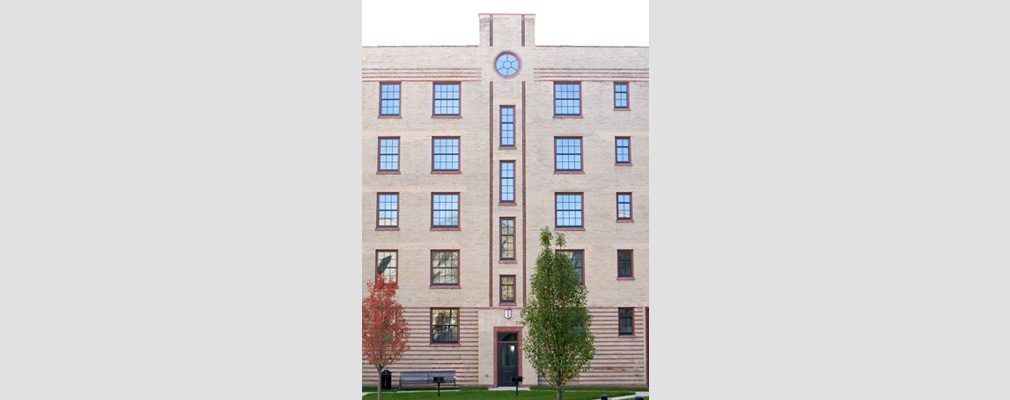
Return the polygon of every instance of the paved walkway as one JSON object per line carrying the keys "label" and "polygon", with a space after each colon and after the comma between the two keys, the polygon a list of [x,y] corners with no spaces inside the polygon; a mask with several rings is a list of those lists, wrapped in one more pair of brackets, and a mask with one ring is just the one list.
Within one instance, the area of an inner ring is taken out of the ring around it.
{"label": "paved walkway", "polygon": [[623,400],[627,399],[632,400],[636,397],[634,396],[640,396],[645,397],[649,396],[649,392],[637,392],[633,395],[628,395],[617,397],[612,398],[611,400]]}
{"label": "paved walkway", "polygon": [[[391,393],[418,393],[433,392],[437,392],[437,390],[415,390],[411,391],[407,390],[405,391],[389,391],[383,392],[388,394]],[[447,389],[442,389],[442,391],[451,392],[459,391],[459,389],[455,390],[454,391],[451,387]],[[362,392],[362,397],[369,394],[375,394],[378,392]]]}
{"label": "paved walkway", "polygon": [[[612,398],[611,400],[633,400],[636,396],[640,396],[645,397],[649,396],[649,392],[637,392],[633,395],[628,395],[617,397]],[[489,388],[488,391],[515,391],[515,386],[511,387],[507,387]],[[415,391],[406,391],[386,392],[389,393],[412,393],[431,392],[428,390],[417,390]],[[520,387],[519,391],[530,391],[529,387]],[[377,392],[362,392],[362,397],[369,394],[374,394]],[[443,390],[448,392],[459,391],[450,389],[448,390]]]}

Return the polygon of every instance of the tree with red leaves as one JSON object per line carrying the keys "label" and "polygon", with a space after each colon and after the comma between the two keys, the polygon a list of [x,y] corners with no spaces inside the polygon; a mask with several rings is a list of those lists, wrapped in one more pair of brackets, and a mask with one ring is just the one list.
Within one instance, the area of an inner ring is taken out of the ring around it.
{"label": "tree with red leaves", "polygon": [[395,285],[385,282],[380,274],[374,283],[368,281],[369,296],[362,301],[362,347],[364,359],[376,368],[379,375],[378,399],[381,399],[381,373],[383,369],[398,360],[407,349],[407,341],[409,333],[403,314],[403,307],[394,299],[395,293]]}

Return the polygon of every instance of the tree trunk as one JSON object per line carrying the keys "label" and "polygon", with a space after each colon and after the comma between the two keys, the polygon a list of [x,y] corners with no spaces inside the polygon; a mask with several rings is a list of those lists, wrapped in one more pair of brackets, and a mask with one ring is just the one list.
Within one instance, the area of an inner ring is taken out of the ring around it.
{"label": "tree trunk", "polygon": [[382,376],[381,372],[382,368],[378,368],[378,371],[379,379],[377,387],[378,391],[377,396],[377,400],[381,400],[382,380]]}
{"label": "tree trunk", "polygon": [[558,386],[556,387],[557,391],[557,400],[562,400],[562,390],[560,386]]}

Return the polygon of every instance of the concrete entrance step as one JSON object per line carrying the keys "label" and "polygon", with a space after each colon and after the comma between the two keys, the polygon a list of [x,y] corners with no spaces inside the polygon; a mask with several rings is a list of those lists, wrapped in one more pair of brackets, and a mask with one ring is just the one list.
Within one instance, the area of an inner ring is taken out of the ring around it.
{"label": "concrete entrance step", "polygon": [[633,395],[629,395],[617,397],[615,397],[611,400],[631,400],[638,396],[646,397],[649,396],[649,392],[637,392]]}
{"label": "concrete entrance step", "polygon": [[[513,386],[499,386],[501,387],[493,388],[488,388],[489,391],[514,391],[517,389]],[[519,391],[530,391],[529,387],[521,387],[520,386]]]}

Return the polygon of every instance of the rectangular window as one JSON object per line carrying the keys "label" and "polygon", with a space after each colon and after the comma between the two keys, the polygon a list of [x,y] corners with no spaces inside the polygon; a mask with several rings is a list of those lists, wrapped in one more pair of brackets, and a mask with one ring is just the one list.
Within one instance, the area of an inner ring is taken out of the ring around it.
{"label": "rectangular window", "polygon": [[380,83],[380,116],[398,116],[400,113],[400,83]]}
{"label": "rectangular window", "polygon": [[398,226],[398,193],[378,193],[377,204],[377,227],[382,228],[394,228]]}
{"label": "rectangular window", "polygon": [[514,193],[514,161],[500,161],[500,202],[506,202],[508,203],[515,202]]}
{"label": "rectangular window", "polygon": [[582,171],[582,138],[565,138],[555,137],[555,171]]}
{"label": "rectangular window", "polygon": [[500,278],[500,303],[515,303],[515,275],[501,275]]}
{"label": "rectangular window", "polygon": [[376,250],[376,277],[384,279],[387,283],[397,284],[397,262],[398,250]]}
{"label": "rectangular window", "polygon": [[459,339],[459,309],[441,309],[433,308],[431,311],[431,343],[458,343]]}
{"label": "rectangular window", "polygon": [[500,260],[515,260],[515,218],[500,218]]}
{"label": "rectangular window", "polygon": [[580,93],[581,83],[554,83],[554,114],[557,116],[572,115],[576,116],[581,115],[581,100]]}
{"label": "rectangular window", "polygon": [[618,256],[618,278],[633,277],[633,250],[618,250],[617,254]]}
{"label": "rectangular window", "polygon": [[399,138],[379,138],[379,163],[378,167],[379,171],[398,171],[399,151]]}
{"label": "rectangular window", "polygon": [[633,326],[633,308],[619,308],[619,335],[631,335],[634,333]]}
{"label": "rectangular window", "polygon": [[616,164],[630,164],[630,137],[617,137],[615,140]]}
{"label": "rectangular window", "polygon": [[438,116],[460,116],[460,83],[435,83],[433,86],[433,115]]}
{"label": "rectangular window", "polygon": [[583,227],[582,218],[583,214],[582,193],[556,193],[556,228],[579,228]]}
{"label": "rectangular window", "polygon": [[459,228],[459,193],[432,193],[432,228],[444,227]]}
{"label": "rectangular window", "polygon": [[632,208],[631,206],[632,202],[631,198],[632,194],[630,193],[617,193],[617,220],[632,220]]}
{"label": "rectangular window", "polygon": [[500,109],[500,147],[515,147],[514,138],[514,106],[502,106]]}
{"label": "rectangular window", "polygon": [[559,252],[566,254],[569,258],[572,263],[573,269],[576,273],[579,279],[580,284],[584,284],[584,254],[583,250],[562,250]]}
{"label": "rectangular window", "polygon": [[458,137],[444,138],[435,137],[433,140],[432,167],[433,171],[459,171],[459,152],[460,140]]}
{"label": "rectangular window", "polygon": [[614,87],[614,109],[628,109],[628,82],[621,82],[619,83],[615,82]]}
{"label": "rectangular window", "polygon": [[433,250],[431,253],[431,285],[435,286],[440,285],[459,285],[459,250]]}

